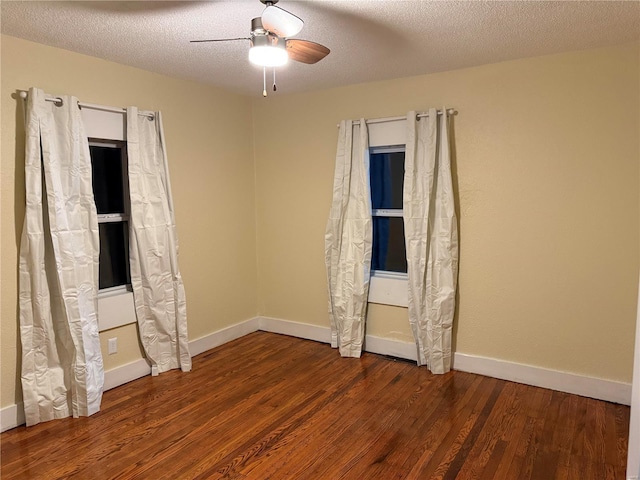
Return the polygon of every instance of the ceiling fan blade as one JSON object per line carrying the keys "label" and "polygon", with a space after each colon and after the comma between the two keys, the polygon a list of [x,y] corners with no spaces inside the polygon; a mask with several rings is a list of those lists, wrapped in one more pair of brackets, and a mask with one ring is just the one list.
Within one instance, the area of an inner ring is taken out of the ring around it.
{"label": "ceiling fan blade", "polygon": [[301,31],[305,23],[298,17],[285,10],[272,5],[268,5],[263,12],[261,18],[264,28],[270,32],[275,34],[280,37],[290,37],[295,35]]}
{"label": "ceiling fan blade", "polygon": [[290,39],[286,39],[286,49],[290,59],[307,64],[314,64],[326,57],[331,52],[328,48],[320,44],[306,40]]}
{"label": "ceiling fan blade", "polygon": [[238,41],[241,40],[251,40],[251,38],[249,37],[242,37],[238,38],[218,39],[194,40],[191,40],[190,43],[196,43],[215,42]]}

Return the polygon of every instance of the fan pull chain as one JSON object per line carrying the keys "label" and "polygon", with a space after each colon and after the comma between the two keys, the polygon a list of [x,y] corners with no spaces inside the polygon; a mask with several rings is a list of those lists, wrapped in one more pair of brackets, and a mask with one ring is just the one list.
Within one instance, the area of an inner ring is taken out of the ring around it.
{"label": "fan pull chain", "polygon": [[265,97],[267,96],[266,85],[266,67],[263,67],[263,97]]}
{"label": "fan pull chain", "polygon": [[276,71],[274,67],[273,70],[273,91],[275,92],[277,91],[276,82]]}

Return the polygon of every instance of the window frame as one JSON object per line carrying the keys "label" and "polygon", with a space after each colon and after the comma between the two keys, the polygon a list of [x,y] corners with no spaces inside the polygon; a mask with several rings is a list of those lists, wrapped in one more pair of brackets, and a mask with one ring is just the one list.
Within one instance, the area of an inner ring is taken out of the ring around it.
{"label": "window frame", "polygon": [[[370,280],[368,302],[372,303],[402,307],[408,307],[408,274],[404,272],[400,272],[381,270],[372,270]],[[384,153],[405,153],[406,160],[406,144],[395,144],[393,145],[378,145],[369,147],[369,155]],[[372,217],[403,217],[403,209],[372,209],[371,212]]]}
{"label": "window frame", "polygon": [[[406,155],[406,145],[389,145],[385,146],[375,146],[369,148],[369,155],[378,154],[403,153]],[[408,279],[408,274],[405,272],[401,272],[382,270],[371,270],[371,276],[393,279]],[[403,209],[372,209],[371,212],[372,217],[384,217],[386,218],[397,217],[403,218]]]}
{"label": "window frame", "polygon": [[[128,325],[137,324],[137,319],[132,289],[121,289],[115,292],[98,292],[98,317],[99,331],[103,332]],[[82,108],[81,113],[87,139],[98,139],[108,143],[127,142],[126,111],[118,112],[98,110],[91,108]]]}
{"label": "window frame", "polygon": [[128,235],[130,223],[130,195],[128,177],[128,167],[127,142],[123,140],[118,140],[89,137],[88,139],[89,147],[95,146],[100,147],[117,148],[120,152],[122,163],[122,176],[123,212],[119,213],[97,214],[98,224],[107,223],[124,223],[126,226],[126,233],[124,239],[124,247],[126,254],[126,263],[125,261],[127,283],[110,287],[99,289],[98,294],[99,298],[123,294],[123,293],[132,292],[129,256],[129,235]]}

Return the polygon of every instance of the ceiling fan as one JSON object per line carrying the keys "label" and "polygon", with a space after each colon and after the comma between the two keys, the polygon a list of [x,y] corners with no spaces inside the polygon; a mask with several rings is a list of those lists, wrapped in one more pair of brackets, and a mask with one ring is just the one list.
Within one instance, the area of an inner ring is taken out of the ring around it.
{"label": "ceiling fan", "polygon": [[250,41],[249,59],[251,63],[263,67],[263,96],[267,96],[266,87],[266,67],[274,67],[274,75],[273,90],[276,91],[275,76],[275,68],[286,64],[289,59],[307,64],[314,64],[326,57],[331,52],[328,48],[320,44],[306,40],[288,38],[299,33],[305,24],[300,18],[285,10],[275,5],[279,0],[260,0],[266,7],[261,16],[252,19],[250,37],[201,40],[192,40],[191,43],[221,42],[230,41]]}

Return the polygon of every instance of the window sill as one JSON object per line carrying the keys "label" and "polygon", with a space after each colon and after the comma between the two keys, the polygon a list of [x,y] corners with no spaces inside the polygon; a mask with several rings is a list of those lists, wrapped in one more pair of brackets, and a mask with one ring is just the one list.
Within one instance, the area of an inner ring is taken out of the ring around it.
{"label": "window sill", "polygon": [[130,284],[125,285],[121,285],[113,287],[108,288],[100,289],[98,293],[98,297],[99,299],[113,296],[126,294],[128,292],[132,292],[132,288]]}
{"label": "window sill", "polygon": [[384,272],[376,271],[371,274],[368,302],[372,303],[403,307],[408,307],[408,279],[406,274],[391,272]]}

